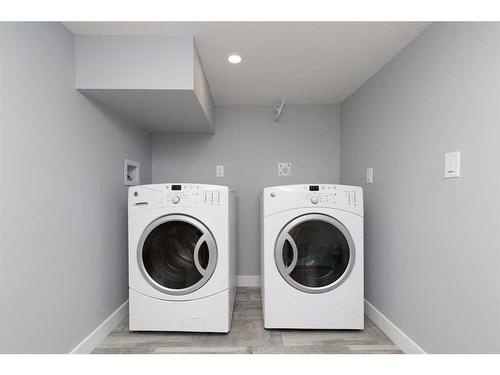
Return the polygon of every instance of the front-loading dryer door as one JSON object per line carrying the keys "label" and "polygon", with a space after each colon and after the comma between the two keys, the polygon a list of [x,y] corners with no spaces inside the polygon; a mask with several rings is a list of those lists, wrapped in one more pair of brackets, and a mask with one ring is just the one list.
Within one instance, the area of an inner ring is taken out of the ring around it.
{"label": "front-loading dryer door", "polygon": [[155,220],[147,226],[140,238],[137,251],[139,268],[147,282],[157,289],[167,294],[176,295],[183,295],[194,292],[207,283],[215,270],[217,262],[217,248],[215,240],[208,228],[202,223],[194,218],[186,215],[166,215]]}
{"label": "front-loading dryer door", "polygon": [[301,291],[309,293],[323,293],[334,289],[342,284],[347,278],[353,267],[355,259],[355,252],[354,243],[350,234],[344,225],[333,217],[323,214],[304,214],[287,223],[281,231],[277,239],[275,247],[275,259],[278,270],[287,283]]}

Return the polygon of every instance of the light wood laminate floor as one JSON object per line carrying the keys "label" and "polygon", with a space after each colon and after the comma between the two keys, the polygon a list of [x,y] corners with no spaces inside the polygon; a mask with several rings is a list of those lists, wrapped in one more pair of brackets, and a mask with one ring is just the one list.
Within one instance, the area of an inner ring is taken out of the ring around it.
{"label": "light wood laminate floor", "polygon": [[163,354],[172,353],[232,353],[236,354],[253,353],[382,353],[402,353],[399,349],[372,321],[365,317],[365,329],[361,331],[355,330],[266,330],[263,325],[260,292],[259,288],[238,288],[231,330],[228,334],[208,333],[156,332],[129,332],[128,327],[128,315],[103,341],[92,353],[159,353]]}

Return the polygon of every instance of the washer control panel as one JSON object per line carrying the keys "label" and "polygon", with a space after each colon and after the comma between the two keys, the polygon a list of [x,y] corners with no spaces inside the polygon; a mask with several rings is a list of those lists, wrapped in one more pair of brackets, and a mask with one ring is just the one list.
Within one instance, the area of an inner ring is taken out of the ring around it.
{"label": "washer control panel", "polygon": [[201,193],[199,199],[199,203],[205,205],[220,205],[220,201],[221,197],[220,196],[220,192],[216,191],[211,191],[209,192],[205,192]]}
{"label": "washer control panel", "polygon": [[190,184],[169,184],[165,185],[165,194],[164,205],[167,206],[219,206],[221,202],[221,193],[220,191],[208,189],[202,185]]}
{"label": "washer control panel", "polygon": [[128,206],[129,216],[141,212],[153,209],[166,208],[173,212],[183,209],[191,209],[202,208],[218,210],[227,207],[230,192],[227,186],[200,184],[184,184],[173,183],[169,184],[154,184],[134,186],[129,188],[129,201]]}

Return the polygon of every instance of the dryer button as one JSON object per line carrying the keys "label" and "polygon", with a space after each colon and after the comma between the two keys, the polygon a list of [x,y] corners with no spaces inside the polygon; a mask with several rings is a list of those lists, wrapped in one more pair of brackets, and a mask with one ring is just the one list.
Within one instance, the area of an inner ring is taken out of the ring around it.
{"label": "dryer button", "polygon": [[314,204],[318,204],[319,202],[319,198],[317,196],[313,196],[311,199],[311,203]]}
{"label": "dryer button", "polygon": [[178,196],[173,196],[172,199],[172,203],[177,204],[180,202],[180,197]]}

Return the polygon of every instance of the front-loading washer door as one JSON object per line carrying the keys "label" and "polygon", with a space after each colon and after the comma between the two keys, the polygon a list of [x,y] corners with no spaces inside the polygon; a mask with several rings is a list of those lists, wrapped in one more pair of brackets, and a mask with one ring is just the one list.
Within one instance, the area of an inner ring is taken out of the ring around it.
{"label": "front-loading washer door", "polygon": [[148,283],[157,289],[167,294],[182,295],[194,292],[207,283],[215,270],[217,262],[217,248],[215,240],[208,228],[202,223],[194,218],[186,215],[167,215],[157,219],[148,225],[142,234],[138,246],[138,262],[140,270]]}
{"label": "front-loading washer door", "polygon": [[286,224],[277,238],[275,249],[275,259],[278,270],[287,283],[301,291],[309,293],[323,293],[334,289],[341,285],[347,278],[353,267],[355,258],[355,252],[354,243],[349,232],[342,223],[330,216],[322,214],[307,214],[298,217]]}

